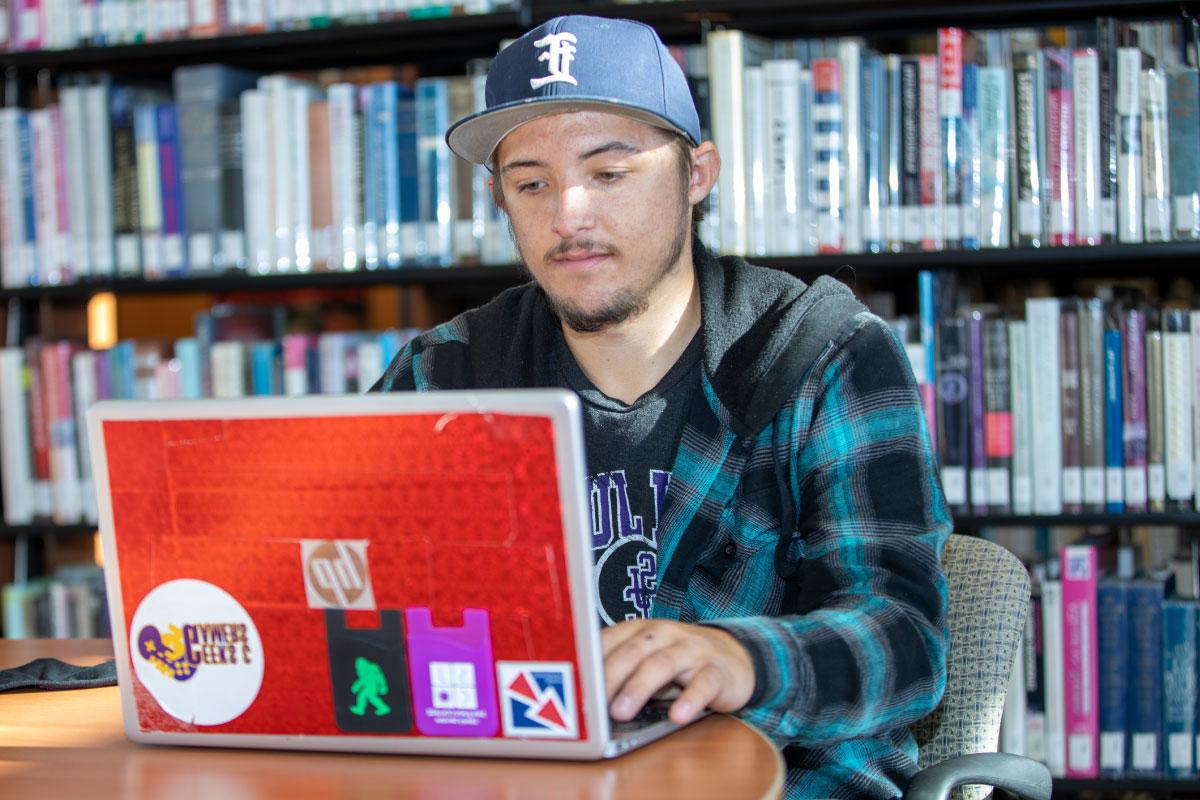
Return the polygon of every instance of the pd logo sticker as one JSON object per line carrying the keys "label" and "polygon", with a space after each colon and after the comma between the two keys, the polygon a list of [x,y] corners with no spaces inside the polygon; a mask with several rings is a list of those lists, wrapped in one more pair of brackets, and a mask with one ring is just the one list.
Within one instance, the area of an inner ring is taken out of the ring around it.
{"label": "pd logo sticker", "polygon": [[180,579],[161,584],[144,597],[135,612],[129,636],[133,666],[137,678],[167,713],[187,723],[198,725],[217,725],[236,719],[251,705],[258,694],[263,680],[263,651],[258,631],[248,613],[231,595],[213,584],[193,579]]}
{"label": "pd logo sticker", "polygon": [[321,609],[374,609],[375,605],[367,557],[368,540],[349,540],[315,541],[303,540],[301,544],[302,563],[307,601],[310,608]]}
{"label": "pd logo sticker", "polygon": [[573,739],[578,737],[578,725],[574,692],[573,665],[565,662],[496,662],[500,687],[504,736],[520,738],[554,738]]}

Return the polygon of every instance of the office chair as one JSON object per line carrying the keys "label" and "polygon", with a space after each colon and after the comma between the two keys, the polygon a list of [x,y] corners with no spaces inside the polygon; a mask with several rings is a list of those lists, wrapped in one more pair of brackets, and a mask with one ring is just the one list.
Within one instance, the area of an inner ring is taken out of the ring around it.
{"label": "office chair", "polygon": [[951,643],[947,659],[946,691],[937,709],[912,727],[919,746],[919,771],[904,793],[904,800],[983,800],[995,786],[1026,800],[1050,800],[1052,779],[1046,765],[1022,756],[997,753],[1000,721],[1011,672],[1029,608],[1030,586],[1027,570],[1013,554],[997,544],[973,537],[952,534],[945,547],[943,561],[949,591],[948,616]]}

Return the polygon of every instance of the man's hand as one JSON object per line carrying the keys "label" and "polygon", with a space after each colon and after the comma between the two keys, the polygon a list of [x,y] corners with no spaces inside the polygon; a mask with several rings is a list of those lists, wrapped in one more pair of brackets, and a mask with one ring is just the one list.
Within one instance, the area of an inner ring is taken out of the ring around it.
{"label": "man's hand", "polygon": [[669,718],[680,725],[691,721],[706,707],[722,712],[733,712],[743,708],[752,695],[755,684],[754,666],[749,653],[732,635],[720,629],[666,620],[632,620],[603,629],[601,633],[605,662],[605,676],[610,712],[614,719],[624,721],[633,718],[651,697],[666,687],[677,685],[683,689],[669,710]]}

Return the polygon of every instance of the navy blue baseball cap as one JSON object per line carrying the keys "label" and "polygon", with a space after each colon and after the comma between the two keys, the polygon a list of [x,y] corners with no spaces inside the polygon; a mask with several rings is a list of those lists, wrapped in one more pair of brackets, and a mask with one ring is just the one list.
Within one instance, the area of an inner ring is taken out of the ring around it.
{"label": "navy blue baseball cap", "polygon": [[685,76],[652,27],[630,20],[574,15],[554,18],[520,37],[494,57],[486,78],[485,110],[456,122],[445,135],[450,148],[465,160],[487,165],[500,141],[520,125],[539,116],[576,111],[603,111],[628,117],[686,136],[694,146],[700,143],[699,119]]}

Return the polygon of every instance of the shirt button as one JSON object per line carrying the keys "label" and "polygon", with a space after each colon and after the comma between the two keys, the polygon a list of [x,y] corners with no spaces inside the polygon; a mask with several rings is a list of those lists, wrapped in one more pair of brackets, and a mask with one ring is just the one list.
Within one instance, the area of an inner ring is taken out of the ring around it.
{"label": "shirt button", "polygon": [[736,545],[732,542],[728,542],[725,546],[723,551],[725,556],[728,558],[733,558],[736,554]]}

